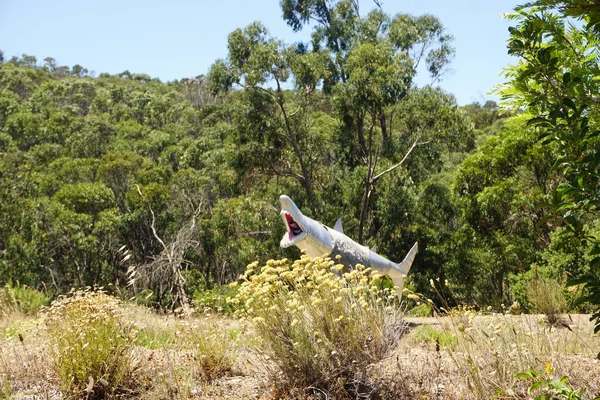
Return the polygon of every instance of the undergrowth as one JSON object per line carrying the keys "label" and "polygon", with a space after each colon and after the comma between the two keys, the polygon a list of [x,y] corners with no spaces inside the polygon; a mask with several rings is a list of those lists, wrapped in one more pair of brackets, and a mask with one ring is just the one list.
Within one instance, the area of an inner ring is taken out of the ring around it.
{"label": "undergrowth", "polygon": [[237,292],[234,288],[224,287],[221,287],[208,290],[195,290],[193,297],[193,304],[196,309],[202,311],[210,311],[230,316],[233,315],[234,310],[231,304],[228,300],[236,296]]}
{"label": "undergrowth", "polygon": [[532,381],[527,390],[528,394],[537,394],[534,400],[581,400],[586,393],[586,389],[576,389],[567,383],[571,379],[567,376],[563,376],[559,378],[552,378],[553,372],[550,360],[548,361],[544,370],[536,370],[532,368],[524,372],[518,373],[515,377]]}
{"label": "undergrowth", "polygon": [[51,348],[53,368],[61,381],[61,391],[64,397],[110,397],[124,390],[132,377],[133,361],[132,353],[133,349],[129,325],[122,319],[123,309],[118,300],[100,290],[94,291],[87,289],[73,292],[68,296],[63,296],[54,301],[44,313],[44,319]]}
{"label": "undergrowth", "polygon": [[[598,338],[589,338],[587,331],[578,326],[579,320],[573,321],[561,319],[558,306],[560,302],[546,296],[547,303],[545,310],[547,315],[522,315],[515,305],[509,307],[501,306],[503,312],[477,311],[471,306],[447,307],[436,308],[438,328],[419,327],[416,336],[427,342],[436,342],[448,354],[459,373],[466,378],[468,396],[479,399],[488,399],[493,393],[498,396],[514,397],[526,390],[518,378],[525,377],[521,371],[536,371],[544,361],[553,362],[564,373],[573,373],[582,377],[588,374],[571,370],[581,357],[592,358],[595,353],[594,347],[598,346]],[[538,374],[532,377],[539,380],[538,388],[544,385],[550,391],[552,385],[561,381],[549,380]],[[584,379],[577,382],[580,386],[588,386],[599,391],[598,383]],[[417,298],[423,303],[433,304],[430,300],[414,293],[409,293],[410,298]],[[542,295],[538,295],[539,307],[543,307]],[[538,397],[541,399],[568,398],[572,397]],[[536,289],[536,295],[544,288],[539,285]],[[437,291],[437,285],[431,284]],[[555,296],[552,292],[548,296]]]}
{"label": "undergrowth", "polygon": [[0,288],[0,317],[6,317],[10,313],[15,313],[34,314],[39,311],[42,307],[46,306],[50,303],[50,299],[46,294],[42,292],[24,285],[8,283],[5,286]]}

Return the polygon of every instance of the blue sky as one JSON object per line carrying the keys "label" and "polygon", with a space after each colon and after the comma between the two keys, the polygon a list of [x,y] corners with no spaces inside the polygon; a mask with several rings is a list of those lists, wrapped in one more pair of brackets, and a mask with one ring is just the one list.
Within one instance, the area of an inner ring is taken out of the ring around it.
{"label": "blue sky", "polygon": [[[295,33],[282,21],[279,0],[160,1],[120,0],[91,1],[55,0],[0,0],[0,49],[9,57],[23,53],[36,56],[39,62],[49,56],[55,58],[60,66],[79,64],[97,73],[106,72],[113,74],[128,70],[134,73],[145,73],[165,81],[205,74],[216,59],[226,57],[227,34],[256,20],[263,22],[274,36],[287,42],[308,41],[310,31]],[[510,11],[525,0],[383,0],[383,10],[391,14],[402,12],[417,15],[428,13],[437,16],[455,38],[456,56],[451,65],[452,70],[441,83],[442,88],[456,95],[459,104],[497,98],[487,92],[502,81],[500,74],[503,68],[514,61],[506,53],[509,22],[502,19],[501,14]],[[371,0],[361,0],[361,10],[365,15],[373,4]],[[430,82],[426,76],[418,76],[417,83],[421,85]]]}

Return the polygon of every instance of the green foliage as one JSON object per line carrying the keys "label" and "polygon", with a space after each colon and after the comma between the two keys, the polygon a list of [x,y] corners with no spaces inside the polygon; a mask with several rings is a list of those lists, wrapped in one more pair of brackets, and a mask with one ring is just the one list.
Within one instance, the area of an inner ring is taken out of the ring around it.
{"label": "green foliage", "polygon": [[193,298],[193,304],[196,309],[203,311],[209,311],[227,315],[233,315],[234,310],[229,300],[237,295],[237,291],[235,288],[223,287],[218,288],[214,288],[210,290],[195,290]]}
{"label": "green foliage", "polygon": [[531,380],[533,381],[528,389],[528,393],[530,394],[542,392],[541,394],[537,394],[535,398],[537,400],[577,400],[582,399],[586,389],[577,390],[568,384],[570,378],[566,375],[559,379],[552,379],[551,375],[552,371],[550,364],[550,362],[548,362],[544,371],[538,371],[532,368],[527,371],[519,373],[515,376],[518,378]]}
{"label": "green foliage", "polygon": [[413,317],[430,317],[432,314],[432,309],[430,305],[426,303],[422,303],[422,304],[416,306],[407,311],[407,315]]}
{"label": "green foliage", "polygon": [[[561,227],[550,233],[550,244],[541,255],[541,259],[532,265],[529,271],[518,273],[511,273],[509,277],[511,298],[517,301],[528,310],[546,313],[542,310],[548,302],[550,308],[557,310],[554,315],[566,311],[590,312],[578,299],[583,292],[582,288],[572,285],[565,288],[565,283],[569,282],[571,277],[576,277],[584,275],[589,272],[589,261],[592,256],[588,256],[591,245],[582,243],[570,232],[566,232]],[[540,293],[544,295],[553,292],[549,299],[540,298],[537,302],[542,308],[535,306],[530,295],[535,295],[536,290],[531,291],[536,282],[543,282],[542,285],[550,285],[549,289]],[[585,230],[590,234],[595,234],[595,229],[590,228]],[[557,300],[547,302],[553,299]]]}
{"label": "green foliage", "polygon": [[474,125],[475,129],[483,131],[482,134],[491,129],[495,122],[501,120],[503,116],[502,117],[499,111],[498,105],[495,101],[488,100],[483,105],[478,102],[474,102],[463,107],[463,111],[465,111],[472,121]]}
{"label": "green foliage", "polygon": [[[43,283],[63,292],[73,285],[114,284],[138,298],[152,278],[150,265],[180,240],[181,227],[194,220],[194,229],[181,254],[179,267],[188,280],[184,285],[188,296],[196,290],[221,286],[236,278],[248,263],[286,254],[298,256],[297,250],[280,250],[277,244],[284,229],[273,207],[280,193],[288,193],[311,215],[332,223],[343,214],[349,234],[373,245],[377,241],[392,260],[405,256],[404,240],[410,236],[403,222],[414,209],[413,188],[398,196],[398,186],[409,185],[408,176],[421,181],[428,171],[439,170],[441,158],[456,150],[454,138],[469,136],[466,124],[452,97],[434,88],[413,88],[414,68],[422,57],[437,77],[452,56],[451,40],[436,17],[389,16],[380,10],[361,17],[348,1],[313,6],[335,10],[328,26],[316,27],[314,46],[288,45],[270,36],[266,27],[258,22],[230,33],[227,58],[216,62],[208,75],[166,84],[142,74],[103,75],[92,79],[81,65],[66,67],[47,57],[40,67],[34,57],[23,55],[0,65],[0,283],[13,279],[35,287]],[[356,132],[371,129],[371,160],[372,173],[390,169],[369,200],[363,202],[370,163],[365,164]],[[420,134],[423,141],[431,139],[431,152],[423,146],[418,159],[402,173],[395,166]],[[151,285],[154,301],[166,298],[159,286]],[[331,47],[326,35],[345,45]],[[133,273],[136,285],[122,288]],[[168,278],[153,280],[169,287]],[[411,131],[412,139],[400,132]],[[412,199],[405,207],[401,199]]]}
{"label": "green foliage", "polygon": [[0,289],[0,305],[4,309],[10,309],[28,314],[35,314],[50,303],[50,297],[44,293],[24,285],[17,284],[15,285],[10,282]]}
{"label": "green foliage", "polygon": [[[73,286],[114,284],[123,294],[162,306],[174,298],[169,288],[178,287],[186,297],[234,281],[249,263],[274,257],[299,257],[297,249],[280,249],[278,243],[284,229],[277,212],[278,195],[289,194],[307,214],[331,226],[341,216],[347,235],[396,261],[403,259],[409,244],[419,240],[420,251],[409,277],[415,289],[433,298],[430,279],[450,282],[442,289],[450,304],[463,302],[498,306],[518,299],[528,309],[527,288],[535,270],[546,271],[559,283],[574,277],[591,303],[596,297],[597,255],[590,254],[596,240],[598,159],[597,93],[595,12],[582,9],[576,1],[538,0],[534,7],[522,6],[514,15],[509,50],[523,60],[506,72],[511,82],[502,90],[504,100],[513,99],[520,110],[502,114],[494,102],[458,107],[453,96],[433,86],[417,87],[413,79],[423,63],[434,81],[441,78],[453,56],[452,38],[435,16],[388,15],[381,6],[363,15],[354,0],[323,1],[281,1],[284,20],[295,30],[311,29],[311,43],[287,44],[271,36],[267,27],[257,21],[230,33],[225,60],[217,60],[206,75],[165,84],[144,74],[90,75],[82,65],[62,66],[49,57],[41,65],[28,54],[0,63],[0,284],[16,280],[32,287],[51,287],[61,293]],[[565,15],[581,18],[591,27],[587,32],[566,24]],[[553,233],[558,229],[576,238],[571,245]],[[573,288],[566,301],[571,307],[578,292]]]}
{"label": "green foliage", "polygon": [[424,341],[424,342],[437,344],[438,346],[445,347],[449,347],[453,349],[456,347],[457,341],[456,335],[454,335],[451,331],[443,330],[439,330],[431,326],[427,325],[423,325],[418,328],[415,335],[415,339],[419,341]]}
{"label": "green foliage", "polygon": [[[527,106],[531,115],[527,125],[534,127],[543,143],[556,146],[557,161],[554,168],[561,174],[562,180],[556,188],[552,208],[566,228],[582,240],[598,244],[598,238],[586,236],[584,231],[587,223],[597,218],[600,201],[600,194],[597,183],[600,178],[600,145],[598,107],[595,97],[600,90],[598,79],[598,37],[595,30],[600,13],[573,1],[539,0],[521,7],[509,17],[516,22],[516,26],[510,28],[509,53],[520,58],[519,63],[506,71],[506,76],[510,81],[501,91],[504,99],[516,106]],[[576,283],[585,283],[589,294],[584,300],[598,307],[600,299],[598,269],[600,265],[600,256],[592,259],[590,273],[577,279]],[[591,29],[581,29],[569,21],[569,16],[576,16],[584,20]],[[592,317],[600,330],[600,313],[596,312]],[[589,256],[596,255],[593,249]]]}
{"label": "green foliage", "polygon": [[600,283],[597,275],[587,274],[568,282],[570,286],[580,285],[589,292],[577,299],[576,305],[580,305],[589,303],[595,307],[590,319],[596,321],[594,332],[596,333],[600,332],[600,308],[597,307],[600,303]]}
{"label": "green foliage", "polygon": [[82,183],[78,184],[69,184],[65,185],[56,193],[54,198],[71,210],[80,214],[95,215],[111,207],[114,203],[114,196],[112,191],[104,185],[100,183]]}

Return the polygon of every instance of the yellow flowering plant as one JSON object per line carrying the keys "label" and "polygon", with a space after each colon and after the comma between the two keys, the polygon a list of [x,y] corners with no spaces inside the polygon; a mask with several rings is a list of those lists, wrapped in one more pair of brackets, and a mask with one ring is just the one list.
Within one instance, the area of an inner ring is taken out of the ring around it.
{"label": "yellow flowering plant", "polygon": [[237,309],[237,315],[251,322],[260,339],[260,348],[277,366],[283,377],[279,382],[281,388],[300,397],[310,395],[307,391],[324,391],[336,397],[347,392],[360,381],[369,365],[382,359],[397,342],[403,331],[402,314],[399,309],[397,295],[393,289],[382,289],[378,283],[381,277],[370,269],[359,265],[348,272],[344,272],[344,267],[328,258],[310,258],[304,255],[300,260],[290,262],[286,259],[268,261],[263,267],[256,263],[250,264],[238,285],[238,294],[230,300]]}

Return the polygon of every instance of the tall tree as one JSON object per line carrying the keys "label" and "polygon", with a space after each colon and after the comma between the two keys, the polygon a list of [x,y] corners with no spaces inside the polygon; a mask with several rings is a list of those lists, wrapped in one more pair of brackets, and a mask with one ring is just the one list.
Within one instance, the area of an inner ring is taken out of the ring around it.
{"label": "tall tree", "polygon": [[[405,95],[420,64],[424,59],[433,78],[437,79],[443,74],[447,65],[454,55],[454,49],[450,46],[453,38],[447,34],[439,20],[431,15],[416,17],[405,14],[398,14],[392,18],[381,10],[381,2],[375,1],[377,8],[361,18],[359,0],[340,0],[336,1],[316,0],[282,0],[281,5],[284,19],[296,31],[300,31],[307,25],[313,24],[312,47],[314,51],[326,51],[329,57],[327,64],[329,72],[323,83],[324,92],[329,92],[336,86],[340,84],[347,86],[342,92],[345,96],[350,88],[357,92],[363,92],[367,87],[380,95],[373,98],[373,104],[356,104],[356,98],[344,107],[340,108],[346,128],[357,135],[359,150],[365,153],[365,124],[369,124],[369,119],[365,120],[366,108],[370,108],[371,113],[376,112],[376,122],[380,124],[385,143],[389,146],[388,126],[391,116],[386,114],[386,106],[393,105]],[[389,74],[385,80],[380,73],[371,80],[360,73],[369,72],[355,68],[371,64],[373,68],[377,62],[384,62],[380,71],[387,69]],[[352,76],[355,72],[358,76],[351,82]],[[360,99],[371,98],[364,94]]]}
{"label": "tall tree", "polygon": [[[306,147],[309,139],[306,127],[306,115],[316,93],[316,87],[321,73],[318,55],[300,54],[294,46],[287,46],[270,36],[267,30],[261,23],[256,22],[243,29],[237,29],[228,36],[228,60],[218,60],[211,68],[208,78],[214,93],[237,86],[245,90],[240,94],[242,111],[238,124],[242,144],[250,139],[249,145],[264,143],[253,149],[251,156],[253,164],[274,175],[291,177],[302,184],[310,204],[314,208],[313,170],[316,164],[310,162],[310,156]],[[290,92],[285,90],[285,86],[293,78],[296,91]]]}
{"label": "tall tree", "polygon": [[[507,70],[506,75],[509,81],[502,91],[504,100],[517,107],[526,107],[533,116],[528,123],[539,130],[545,142],[557,145],[558,160],[555,166],[562,174],[564,181],[556,190],[558,202],[553,207],[567,229],[583,240],[597,243],[589,256],[594,257],[590,266],[590,274],[577,281],[586,285],[590,294],[582,299],[598,306],[593,316],[596,321],[596,331],[600,330],[600,238],[587,236],[585,225],[598,218],[600,209],[600,84],[597,78],[600,73],[600,39],[599,35],[600,9],[595,1],[581,0],[538,0],[520,7],[510,17],[517,25],[509,29],[511,35],[508,44],[509,53],[520,58],[518,63]],[[585,23],[587,28],[582,28],[570,21],[574,17]]]}
{"label": "tall tree", "polygon": [[[393,138],[392,123],[398,104],[407,98],[419,64],[424,59],[431,77],[438,80],[455,52],[451,45],[452,37],[446,33],[438,19],[428,14],[417,18],[403,13],[392,17],[382,11],[380,2],[375,2],[377,7],[363,18],[360,13],[359,0],[326,1],[322,0],[283,0],[281,4],[284,19],[296,32],[313,23],[312,51],[326,54],[328,73],[323,81],[323,91],[332,93],[334,103],[343,127],[339,140],[348,165],[352,168],[362,164],[366,167],[359,214],[358,241],[365,242],[364,229],[368,213],[372,206],[372,198],[377,181],[403,164],[415,148],[427,142],[421,135],[414,136],[412,142],[407,144],[400,138]],[[386,156],[395,163],[379,172],[377,168],[381,154]]]}

